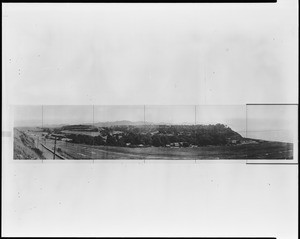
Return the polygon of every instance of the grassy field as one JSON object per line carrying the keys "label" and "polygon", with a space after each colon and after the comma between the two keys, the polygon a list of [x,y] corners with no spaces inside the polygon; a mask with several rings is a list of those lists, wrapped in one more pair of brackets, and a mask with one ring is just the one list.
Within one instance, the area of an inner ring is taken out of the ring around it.
{"label": "grassy field", "polygon": [[160,147],[138,148],[117,147],[107,146],[94,146],[93,148],[96,150],[102,150],[106,151],[110,153],[117,153],[134,155],[138,155],[144,158],[154,158],[187,159],[293,159],[293,149],[292,144],[283,143],[277,142],[263,142],[258,144],[253,144],[230,146],[209,146],[194,148],[170,148]]}
{"label": "grassy field", "polygon": [[[216,146],[192,148],[168,148],[160,147],[138,148],[119,147],[109,146],[90,146],[82,144],[76,144],[57,141],[57,149],[61,152],[60,154],[66,158],[73,159],[188,159],[263,159],[292,159],[292,145],[283,143],[273,142],[263,142],[259,144],[230,146]],[[47,140],[46,143],[51,149],[55,146],[53,140]]]}
{"label": "grassy field", "polygon": [[[179,159],[183,160],[200,159],[285,159],[293,159],[293,144],[287,143],[264,141],[260,141],[259,143],[225,146],[207,146],[191,148],[177,148],[155,147],[149,147],[133,148],[125,147],[103,146],[95,146],[69,143],[57,140],[56,148],[58,153],[67,159],[151,159]],[[39,145],[41,142],[51,149],[54,149],[54,140],[43,138],[41,133],[37,131],[19,130],[15,129],[14,142],[14,158],[19,159],[30,159],[43,158],[52,159],[53,155],[49,152],[44,152]]]}

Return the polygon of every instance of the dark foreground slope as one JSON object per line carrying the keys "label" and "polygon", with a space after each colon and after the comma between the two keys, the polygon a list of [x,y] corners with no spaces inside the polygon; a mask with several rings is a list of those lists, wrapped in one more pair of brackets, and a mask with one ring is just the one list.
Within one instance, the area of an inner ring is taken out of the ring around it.
{"label": "dark foreground slope", "polygon": [[37,147],[37,142],[35,142],[35,139],[28,134],[23,131],[18,129],[14,129],[14,159],[42,159],[46,158],[43,155],[42,151],[38,148]]}

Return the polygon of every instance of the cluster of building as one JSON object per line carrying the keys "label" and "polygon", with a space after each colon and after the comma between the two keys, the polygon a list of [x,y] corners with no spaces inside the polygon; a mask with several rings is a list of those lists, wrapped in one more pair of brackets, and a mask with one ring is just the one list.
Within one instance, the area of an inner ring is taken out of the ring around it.
{"label": "cluster of building", "polygon": [[69,142],[73,140],[68,138],[63,134],[57,134],[51,133],[53,134],[44,135],[47,136],[48,139],[59,140]]}

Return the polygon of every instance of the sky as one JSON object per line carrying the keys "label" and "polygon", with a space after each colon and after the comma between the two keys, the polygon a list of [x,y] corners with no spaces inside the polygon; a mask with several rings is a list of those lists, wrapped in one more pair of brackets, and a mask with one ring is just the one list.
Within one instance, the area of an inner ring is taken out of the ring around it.
{"label": "sky", "polygon": [[177,105],[144,105],[131,105],[113,105],[109,106],[91,105],[55,105],[35,106],[15,106],[14,112],[15,126],[19,126],[26,125],[31,126],[40,125],[42,121],[44,126],[55,124],[73,124],[105,122],[110,122],[126,120],[134,122],[144,122],[157,124],[161,123],[172,124],[211,124],[222,123],[230,125],[240,130],[239,125],[240,121],[245,124],[245,106],[211,106]]}
{"label": "sky", "polygon": [[125,120],[129,121],[136,122],[144,121],[144,107],[143,105],[137,106],[132,105],[132,106],[128,105],[118,106],[108,106],[110,105],[104,106],[100,106],[96,105],[95,107],[94,105],[94,121],[95,123],[100,122],[105,122],[120,121]]}
{"label": "sky", "polygon": [[177,106],[173,105],[169,106],[156,106],[152,105],[154,106],[146,106],[145,115],[146,121],[148,122],[155,123],[160,124],[158,123],[177,124],[194,124],[195,122],[195,106],[191,105],[182,106]]}
{"label": "sky", "polygon": [[42,127],[43,123],[43,108],[41,105],[37,106],[32,106],[34,105],[29,106],[19,105],[15,105],[13,109],[13,114],[14,124],[13,124],[15,127],[24,126]]}
{"label": "sky", "polygon": [[43,109],[43,121],[45,125],[62,124],[91,124],[93,121],[93,106],[70,106],[57,105],[53,106],[44,106]]}
{"label": "sky", "polygon": [[246,106],[244,105],[200,105],[202,106],[197,106],[196,111],[196,120],[197,124],[216,124],[218,123],[227,125],[235,131],[239,133],[243,136],[245,136],[246,128]]}
{"label": "sky", "polygon": [[247,132],[246,136],[250,138],[255,138],[275,141],[294,142],[298,142],[298,106],[294,105],[247,105]]}

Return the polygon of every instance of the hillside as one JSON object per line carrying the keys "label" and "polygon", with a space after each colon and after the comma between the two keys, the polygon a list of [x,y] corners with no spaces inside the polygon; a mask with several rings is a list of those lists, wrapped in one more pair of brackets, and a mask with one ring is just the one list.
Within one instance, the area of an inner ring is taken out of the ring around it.
{"label": "hillside", "polygon": [[16,129],[14,129],[14,159],[42,159],[44,158],[43,154],[39,149],[35,147],[35,142],[33,138],[32,138],[27,134],[23,132]]}
{"label": "hillside", "polygon": [[98,127],[100,125],[106,125],[106,123],[100,124],[96,127],[91,125],[69,125],[53,129],[44,130],[50,133],[58,133],[64,135],[75,143],[117,146],[139,145],[160,147],[177,146],[187,147],[192,146],[221,145],[243,143],[243,137],[239,134],[223,124],[209,125],[131,125],[136,123],[129,124],[128,121],[117,121],[108,123],[116,125]]}

